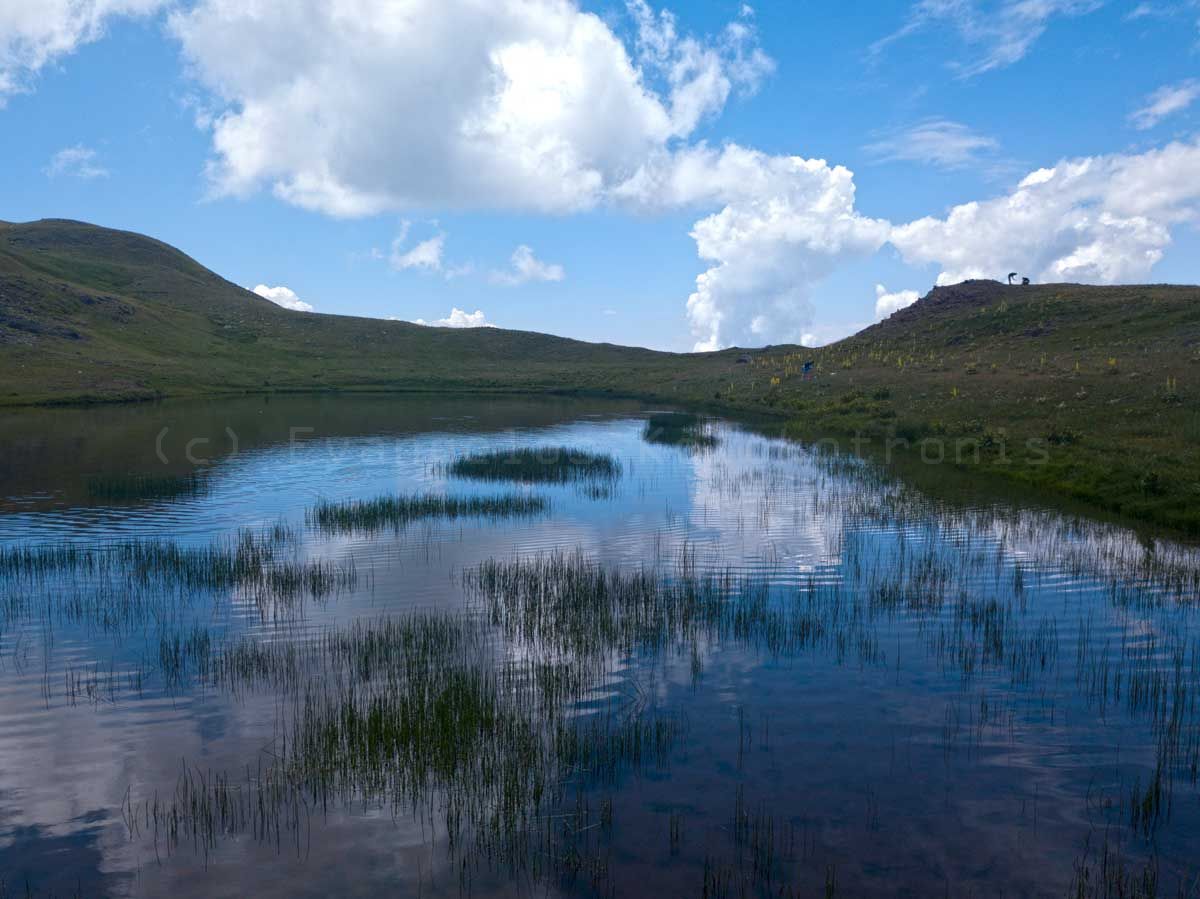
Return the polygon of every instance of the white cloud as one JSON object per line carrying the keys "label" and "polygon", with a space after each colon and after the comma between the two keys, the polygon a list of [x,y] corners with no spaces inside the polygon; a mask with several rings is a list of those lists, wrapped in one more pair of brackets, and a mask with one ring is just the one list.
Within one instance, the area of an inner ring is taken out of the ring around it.
{"label": "white cloud", "polygon": [[[445,256],[446,235],[441,232],[406,249],[406,243],[411,232],[412,222],[403,219],[397,236],[393,239],[389,253],[386,258],[391,268],[397,271],[416,270],[441,274],[445,280],[449,281],[471,274],[474,270],[473,264],[468,262],[457,265],[447,263]],[[384,254],[374,247],[367,256],[372,259],[384,259]],[[429,223],[436,227],[437,221]]]}
{"label": "white cloud", "polygon": [[719,110],[732,88],[751,88],[769,68],[749,25],[739,21],[711,41],[679,36],[672,18],[655,16],[637,0],[631,4],[641,46],[637,63],[605,21],[567,0],[418,0],[399,5],[359,0],[260,0],[254,3],[202,0],[171,15],[170,23],[195,74],[224,109],[211,122],[214,155],[208,173],[216,193],[246,194],[268,184],[286,202],[343,217],[416,207],[462,207],[567,212],[594,207],[654,150],[688,134],[702,118]]}
{"label": "white cloud", "polygon": [[1123,17],[1127,21],[1136,21],[1148,18],[1161,19],[1173,18],[1179,15],[1186,15],[1197,7],[1195,0],[1181,0],[1181,2],[1140,2]]}
{"label": "white cloud", "polygon": [[[569,213],[608,205],[629,210],[696,210],[692,234],[704,266],[686,306],[697,347],[789,342],[820,329],[813,324],[813,287],[846,261],[874,253],[890,238],[911,262],[940,264],[942,280],[1017,270],[1036,276],[1110,282],[1146,273],[1170,241],[1170,227],[1192,215],[1195,145],[1176,145],[1138,157],[1116,156],[1066,162],[1030,177],[1008,196],[956,207],[943,219],[929,217],[897,228],[857,211],[853,173],[823,160],[764,153],[734,144],[712,148],[692,136],[739,91],[752,91],[772,66],[757,48],[749,16],[741,18],[710,39],[683,35],[674,17],[629,0],[633,32],[628,48],[605,21],[567,0],[419,0],[395,5],[376,0],[198,0],[171,16],[171,27],[214,107],[210,177],[215,192],[241,194],[268,187],[288,203],[342,217],[416,208],[460,208]],[[896,39],[941,22],[955,28],[972,52],[958,72],[968,76],[1010,64],[1025,55],[1053,20],[1089,12],[1094,0],[1003,0],[986,7],[971,0],[923,0]],[[989,139],[942,119],[920,124],[902,152],[952,167],[993,149]],[[393,267],[451,274],[441,233],[410,247],[404,232],[388,256]],[[528,251],[528,272],[554,271]],[[501,280],[520,278],[519,259]]]}
{"label": "white cloud", "polygon": [[414,320],[415,324],[432,327],[457,328],[469,328],[496,327],[488,321],[484,312],[480,310],[470,313],[454,307],[448,317],[431,321],[420,319]]}
{"label": "white cloud", "polygon": [[[665,83],[672,134],[686,137],[700,122],[721,110],[735,88],[747,93],[757,90],[763,78],[773,71],[774,63],[756,46],[756,36],[752,27],[742,22],[729,23],[716,41],[706,43],[694,38],[679,36],[675,15],[663,9],[656,16],[645,0],[627,0],[627,7],[637,26],[636,54],[645,74],[658,76]],[[743,7],[741,14],[744,19],[751,17],[754,11]]]}
{"label": "white cloud", "polygon": [[97,163],[95,151],[82,145],[76,145],[61,150],[54,154],[45,170],[45,174],[49,177],[69,176],[86,180],[108,177],[110,173],[107,169]]}
{"label": "white cloud", "polygon": [[802,334],[800,341],[801,345],[810,348],[815,348],[829,345],[857,333],[872,324],[873,322],[850,321],[837,323],[816,325],[812,331]]}
{"label": "white cloud", "polygon": [[0,3],[0,106],[4,105],[7,96],[29,90],[35,77],[43,68],[72,53],[81,45],[98,40],[113,19],[124,16],[147,16],[162,8],[166,0],[35,0],[10,0]]}
{"label": "white cloud", "polygon": [[884,285],[877,284],[875,290],[876,294],[875,315],[878,322],[894,313],[915,303],[919,298],[918,292],[914,290],[906,290],[890,293]]}
{"label": "white cloud", "polygon": [[727,346],[793,342],[809,329],[813,318],[810,289],[846,260],[872,254],[888,239],[889,223],[863,216],[856,210],[853,174],[844,167],[794,156],[773,156],[731,144],[717,151],[702,145],[655,158],[624,185],[622,196],[629,202],[643,206],[723,204],[723,209],[696,222],[691,232],[700,256],[711,266],[696,278],[696,288],[687,301],[687,312],[698,352]]}
{"label": "white cloud", "polygon": [[440,234],[418,243],[410,249],[404,251],[403,246],[408,230],[404,229],[401,235],[393,243],[389,259],[390,266],[397,271],[416,269],[423,269],[427,271],[438,272],[442,270],[442,259],[446,235]]}
{"label": "white cloud", "polygon": [[511,256],[511,269],[506,271],[493,271],[490,276],[492,283],[508,286],[516,286],[531,282],[562,282],[565,277],[565,271],[561,265],[542,262],[535,257],[531,248],[526,245],[519,245]]}
{"label": "white cloud", "polygon": [[919,0],[911,9],[908,21],[899,30],[875,43],[871,51],[878,54],[891,44],[931,27],[944,24],[952,27],[970,50],[970,62],[955,62],[950,65],[962,77],[971,77],[1012,65],[1024,58],[1044,33],[1053,19],[1076,17],[1092,12],[1103,5],[1103,0],[1006,0],[985,8],[976,0]]}
{"label": "white cloud", "polygon": [[1143,106],[1131,114],[1129,118],[1134,127],[1140,130],[1147,130],[1157,125],[1162,119],[1188,108],[1200,95],[1200,81],[1192,79],[1172,85],[1166,85],[1153,92],[1147,97]]}
{"label": "white cloud", "polygon": [[264,284],[260,284],[253,288],[252,292],[286,309],[301,312],[311,312],[315,309],[311,304],[301,301],[295,292],[286,286],[270,287]]}
{"label": "white cloud", "polygon": [[975,133],[967,125],[943,119],[930,119],[884,136],[881,140],[864,147],[865,151],[880,161],[910,161],[928,163],[947,169],[962,168],[975,163],[984,155],[995,152],[1000,146],[994,138]]}
{"label": "white cloud", "polygon": [[892,230],[891,241],[910,263],[935,263],[941,266],[940,285],[978,277],[1002,278],[1010,271],[1025,273],[1041,281],[1125,282],[1145,279],[1171,241],[1171,226],[1196,219],[1200,210],[1200,142],[1173,143],[1141,154],[1099,156],[1068,160],[1030,174],[1007,196],[955,206],[945,218],[927,217]]}
{"label": "white cloud", "polygon": [[632,206],[646,209],[722,205],[723,209],[696,222],[691,232],[701,257],[712,265],[698,277],[686,309],[698,352],[727,346],[793,342],[812,329],[813,309],[809,298],[813,286],[847,260],[872,254],[887,240],[890,224],[863,216],[856,210],[853,173],[843,167],[796,156],[773,156],[731,143],[717,150],[701,143],[674,153],[657,153],[617,190],[617,196]]}

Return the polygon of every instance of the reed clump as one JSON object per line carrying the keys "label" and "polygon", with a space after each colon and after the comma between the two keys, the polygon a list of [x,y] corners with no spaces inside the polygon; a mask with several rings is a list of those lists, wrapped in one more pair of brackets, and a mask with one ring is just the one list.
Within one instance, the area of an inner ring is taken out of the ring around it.
{"label": "reed clump", "polygon": [[452,476],[483,481],[500,481],[557,484],[611,482],[618,480],[622,473],[622,466],[616,458],[606,453],[595,453],[567,446],[547,446],[518,448],[473,454],[457,458],[446,466],[445,471]]}
{"label": "reed clump", "polygon": [[297,533],[285,524],[259,530],[242,529],[233,536],[195,545],[168,539],[141,538],[91,544],[68,541],[0,547],[0,611],[12,619],[40,604],[42,612],[58,609],[72,619],[96,622],[131,622],[133,618],[161,615],[164,597],[238,593],[260,603],[293,604],[305,598],[325,598],[355,588],[360,579],[352,558],[344,562],[299,558]]}
{"label": "reed clump", "polygon": [[322,500],[306,511],[305,520],[308,526],[326,535],[359,533],[369,535],[388,530],[398,532],[414,521],[435,519],[452,520],[471,517],[495,521],[508,518],[529,518],[544,514],[549,510],[549,502],[542,497],[514,494],[499,496],[478,496],[458,497],[434,494],[417,495],[388,495],[370,499],[341,502]]}

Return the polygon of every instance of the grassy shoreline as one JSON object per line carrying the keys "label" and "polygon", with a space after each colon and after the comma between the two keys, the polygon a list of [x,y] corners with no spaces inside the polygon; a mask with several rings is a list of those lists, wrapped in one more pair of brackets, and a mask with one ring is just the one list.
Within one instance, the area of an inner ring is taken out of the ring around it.
{"label": "grassy shoreline", "polygon": [[217,276],[175,249],[148,238],[75,222],[49,221],[7,226],[0,236],[0,395],[0,408],[263,395],[542,395],[631,399],[784,424],[788,436],[811,441],[834,439],[851,451],[864,440],[890,463],[966,473],[1071,499],[1128,519],[1198,537],[1200,529],[1200,288],[1160,285],[1103,287],[1057,284],[1012,287],[987,280],[936,288],[920,301],[855,335],[817,350],[788,345],[679,355],[492,328],[454,329],[285,310]]}
{"label": "grassy shoreline", "polygon": [[[655,402],[716,414],[803,442],[866,456],[934,493],[953,492],[959,498],[973,487],[988,495],[1016,491],[1025,499],[1041,501],[1179,537],[1200,537],[1200,486],[1188,478],[1187,461],[1168,458],[1175,475],[1147,482],[1148,469],[1142,455],[1126,460],[1127,448],[1117,445],[1055,444],[1037,435],[1032,423],[1010,422],[1000,435],[948,433],[939,420],[909,418],[898,422],[885,407],[865,416],[835,411],[797,414],[766,403],[707,399],[682,400],[677,397],[641,391],[584,390],[566,388],[553,390],[492,389],[490,396],[545,396],[626,399]],[[480,391],[459,388],[377,389],[347,389],[256,391],[229,391],[148,397],[143,400],[106,399],[85,403],[62,401],[13,407],[9,409],[81,407],[166,400],[291,395],[447,396],[454,397],[477,396]],[[945,458],[940,461],[939,445],[945,447]],[[956,458],[962,440],[962,460]]]}

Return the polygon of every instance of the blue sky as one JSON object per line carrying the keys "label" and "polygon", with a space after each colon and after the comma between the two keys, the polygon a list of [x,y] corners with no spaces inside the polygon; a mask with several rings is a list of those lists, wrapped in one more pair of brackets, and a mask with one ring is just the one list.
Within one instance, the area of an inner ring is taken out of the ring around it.
{"label": "blue sky", "polygon": [[1200,4],[1185,0],[1144,3],[1131,0],[879,0],[868,7],[836,2],[689,3],[672,6],[551,0],[257,0],[49,0],[36,16],[22,0],[0,2],[0,220],[70,217],[142,232],[172,243],[239,285],[284,288],[317,311],[438,322],[461,310],[452,323],[496,325],[675,350],[836,338],[909,301],[935,283],[1018,270],[1039,280],[1197,282],[1200,198]]}

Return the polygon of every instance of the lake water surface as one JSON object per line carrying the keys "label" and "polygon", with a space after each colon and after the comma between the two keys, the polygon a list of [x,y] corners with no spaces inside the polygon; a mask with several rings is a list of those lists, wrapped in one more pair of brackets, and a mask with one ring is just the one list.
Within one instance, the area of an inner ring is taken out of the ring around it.
{"label": "lake water surface", "polygon": [[[4,414],[0,419],[0,896],[491,895],[1177,895],[1200,875],[1200,594],[1200,557],[1193,549],[1035,507],[939,504],[866,463],[713,420],[666,433],[648,423],[652,410],[630,402],[494,398],[275,397]],[[612,457],[618,472],[605,477],[470,479],[454,473],[453,461],[478,452],[551,447]],[[315,506],[391,495],[501,499],[521,510],[417,517],[380,526],[319,526]],[[195,490],[162,487],[199,473]]]}

